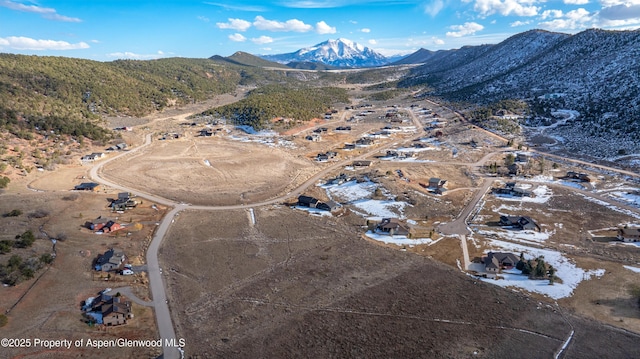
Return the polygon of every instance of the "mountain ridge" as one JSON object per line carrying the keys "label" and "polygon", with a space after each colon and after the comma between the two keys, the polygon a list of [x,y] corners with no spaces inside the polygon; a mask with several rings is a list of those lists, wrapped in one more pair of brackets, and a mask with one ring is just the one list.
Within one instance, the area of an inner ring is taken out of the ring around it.
{"label": "mountain ridge", "polygon": [[329,40],[309,47],[303,48],[291,53],[268,55],[260,55],[260,57],[266,60],[285,64],[293,62],[295,63],[316,62],[335,67],[373,67],[385,65],[389,63],[386,57],[367,47],[347,39],[343,38],[333,40]]}

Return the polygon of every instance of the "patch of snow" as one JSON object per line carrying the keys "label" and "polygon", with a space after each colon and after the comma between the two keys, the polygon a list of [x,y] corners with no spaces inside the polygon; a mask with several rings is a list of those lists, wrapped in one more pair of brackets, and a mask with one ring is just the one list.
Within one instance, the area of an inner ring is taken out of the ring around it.
{"label": "patch of snow", "polygon": [[546,231],[542,232],[519,230],[493,231],[482,230],[478,230],[475,232],[486,236],[497,237],[508,240],[527,243],[540,243],[545,241],[549,239],[551,235],[555,234],[555,231],[551,232]]}
{"label": "patch of snow", "polygon": [[404,207],[408,205],[406,202],[401,202],[390,200],[383,200],[363,199],[354,201],[350,204],[364,211],[370,215],[375,216],[386,218],[391,218],[396,217],[401,219],[405,218],[403,213]]}
{"label": "patch of snow", "polygon": [[210,161],[205,159],[204,162],[205,165],[207,166],[211,166],[211,165]]}
{"label": "patch of snow", "polygon": [[625,265],[623,265],[623,267],[636,273],[640,273],[640,268],[636,267],[629,266]]}
{"label": "patch of snow", "polygon": [[387,244],[406,245],[410,246],[425,244],[429,244],[433,242],[430,238],[423,238],[411,239],[404,236],[399,236],[397,235],[391,236],[387,234],[372,233],[371,230],[364,234],[370,238],[374,240],[382,242]]}
{"label": "patch of snow", "polygon": [[322,185],[331,196],[335,196],[340,198],[344,201],[353,201],[371,196],[375,190],[378,186],[374,183],[370,181],[362,182],[358,182],[355,180],[338,185]]}
{"label": "patch of snow", "polygon": [[545,261],[556,269],[556,276],[562,279],[562,283],[557,282],[550,286],[548,280],[529,280],[527,276],[523,275],[517,270],[504,271],[500,274],[505,279],[494,280],[481,278],[483,281],[504,287],[516,287],[549,296],[554,299],[558,299],[571,296],[581,281],[590,279],[593,277],[600,277],[605,274],[605,269],[589,270],[585,270],[576,266],[572,261],[559,252],[548,249],[542,249],[529,247],[519,244],[496,240],[490,240],[490,245],[495,249],[500,250],[511,251],[515,253],[524,253],[526,258],[536,258],[543,255]]}
{"label": "patch of snow", "polygon": [[331,212],[314,208],[299,206],[293,206],[293,208],[301,210],[308,212],[313,215],[322,216],[332,216]]}
{"label": "patch of snow", "polygon": [[576,193],[580,196],[581,196],[588,201],[594,203],[604,206],[612,210],[628,215],[637,219],[640,219],[640,214],[637,213],[630,210],[621,208],[610,204],[607,202],[588,196],[581,193]]}
{"label": "patch of snow", "polygon": [[639,207],[640,209],[640,195],[638,194],[627,192],[615,191],[617,192],[612,192],[608,195],[610,196],[617,200],[632,206]]}

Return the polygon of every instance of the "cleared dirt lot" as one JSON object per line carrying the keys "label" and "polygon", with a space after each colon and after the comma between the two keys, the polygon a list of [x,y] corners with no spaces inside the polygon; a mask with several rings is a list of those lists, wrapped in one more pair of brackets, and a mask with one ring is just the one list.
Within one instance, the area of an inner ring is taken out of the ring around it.
{"label": "cleared dirt lot", "polygon": [[303,182],[314,165],[308,160],[294,156],[283,149],[271,148],[261,144],[248,143],[216,138],[194,138],[189,140],[158,141],[132,156],[120,161],[106,165],[104,171],[106,177],[125,185],[182,202],[197,204],[229,205],[260,201],[274,197],[282,192],[286,188]]}
{"label": "cleared dirt lot", "polygon": [[[177,335],[187,338],[187,354],[195,358],[356,357],[368,358],[411,357],[487,358],[520,355],[549,359],[572,331],[569,325],[553,305],[540,304],[522,295],[474,280],[452,268],[415,254],[382,247],[361,239],[358,234],[359,227],[328,217],[320,218],[286,208],[271,207],[255,210],[256,223],[253,227],[246,211],[215,213],[183,212],[171,229],[161,256],[168,282]],[[564,314],[577,330],[570,349],[588,346],[589,350],[569,351],[567,357],[594,358],[605,356],[624,357],[637,348],[633,343],[638,337],[600,326],[597,335],[591,334],[599,324]]]}

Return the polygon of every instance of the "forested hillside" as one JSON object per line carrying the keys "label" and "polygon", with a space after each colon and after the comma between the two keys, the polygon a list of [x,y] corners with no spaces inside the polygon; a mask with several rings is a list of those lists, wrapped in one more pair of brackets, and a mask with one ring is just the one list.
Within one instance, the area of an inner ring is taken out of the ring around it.
{"label": "forested hillside", "polygon": [[278,117],[291,118],[304,121],[319,117],[333,106],[339,103],[348,103],[349,100],[345,89],[333,87],[324,87],[318,88],[285,86],[281,85],[268,85],[249,92],[248,96],[239,102],[206,111],[200,115],[223,117],[238,125],[247,125],[259,129],[265,128],[271,120]]}

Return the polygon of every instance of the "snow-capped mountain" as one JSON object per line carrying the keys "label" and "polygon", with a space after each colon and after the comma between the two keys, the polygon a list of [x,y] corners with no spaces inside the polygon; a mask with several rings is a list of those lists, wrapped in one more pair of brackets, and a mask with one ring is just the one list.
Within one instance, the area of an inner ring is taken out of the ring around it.
{"label": "snow-capped mountain", "polygon": [[340,38],[335,40],[329,40],[308,48],[304,48],[292,53],[272,55],[263,55],[262,58],[267,60],[285,64],[292,62],[312,62],[321,63],[337,67],[371,67],[384,65],[389,63],[386,57],[369,48],[344,38]]}

